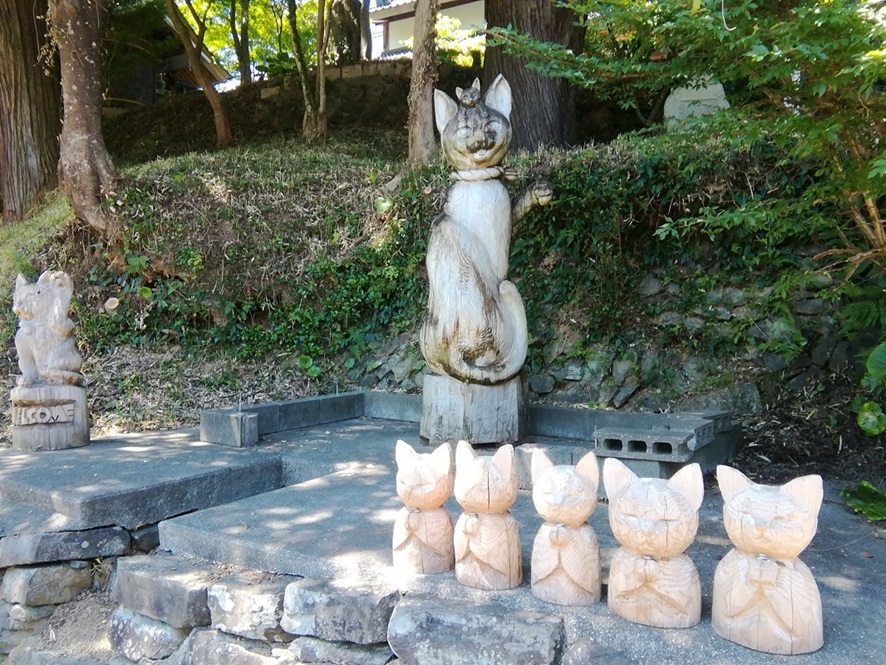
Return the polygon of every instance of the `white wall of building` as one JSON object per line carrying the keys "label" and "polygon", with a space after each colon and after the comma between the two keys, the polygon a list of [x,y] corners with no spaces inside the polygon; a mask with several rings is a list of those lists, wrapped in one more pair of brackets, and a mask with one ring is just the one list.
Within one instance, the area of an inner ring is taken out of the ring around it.
{"label": "white wall of building", "polygon": [[[485,26],[484,9],[484,2],[479,1],[468,4],[445,8],[440,12],[444,15],[458,19],[461,23],[461,29],[481,29]],[[412,38],[414,29],[414,16],[388,22],[388,50],[393,50],[405,47],[408,41]],[[383,35],[383,25],[374,23],[372,27],[373,45],[372,52],[373,58],[378,58],[384,50]]]}

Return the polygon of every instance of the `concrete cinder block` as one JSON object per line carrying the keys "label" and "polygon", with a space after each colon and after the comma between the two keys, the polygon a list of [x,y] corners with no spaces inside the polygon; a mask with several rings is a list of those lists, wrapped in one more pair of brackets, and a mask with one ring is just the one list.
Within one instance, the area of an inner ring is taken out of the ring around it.
{"label": "concrete cinder block", "polygon": [[695,436],[694,432],[680,431],[676,430],[650,429],[606,428],[595,431],[596,453],[602,456],[612,456],[620,458],[652,460],[675,462],[685,462],[692,456],[694,447],[690,448],[690,441],[694,442]]}
{"label": "concrete cinder block", "polygon": [[536,450],[542,450],[555,465],[574,465],[586,454],[595,450],[595,444],[577,441],[573,444],[534,443],[528,442],[518,446],[515,450],[517,463],[518,485],[521,490],[532,490],[531,463],[532,454]]}
{"label": "concrete cinder block", "polygon": [[259,417],[257,413],[230,409],[221,409],[217,410],[209,410],[201,412],[200,433],[200,440],[205,442],[236,447],[246,447],[255,445],[258,441],[258,425]]}
{"label": "concrete cinder block", "polygon": [[250,413],[254,413],[258,416],[257,429],[259,438],[260,437],[280,431],[280,404],[276,403],[258,404],[254,404],[244,408],[243,410]]}
{"label": "concrete cinder block", "polygon": [[178,628],[186,628],[209,625],[211,619],[207,596],[208,589],[213,583],[214,567],[208,564],[162,554],[148,556],[136,556],[119,559],[114,596],[122,607]]}

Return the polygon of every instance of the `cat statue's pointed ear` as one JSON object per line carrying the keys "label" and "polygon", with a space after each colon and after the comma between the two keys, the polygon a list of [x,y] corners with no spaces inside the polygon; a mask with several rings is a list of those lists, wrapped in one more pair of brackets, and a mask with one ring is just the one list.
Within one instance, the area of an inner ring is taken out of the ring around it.
{"label": "cat statue's pointed ear", "polygon": [[512,444],[507,444],[500,447],[493,456],[493,463],[500,471],[503,477],[507,479],[512,477],[516,477],[516,467],[514,463],[514,448]]}
{"label": "cat statue's pointed ear", "polygon": [[510,86],[503,75],[499,74],[488,88],[484,97],[484,101],[486,105],[502,114],[505,118],[510,119],[512,107],[512,95]]}
{"label": "cat statue's pointed ear", "polygon": [[739,494],[755,484],[742,473],[734,468],[723,465],[718,465],[716,471],[716,475],[721,494],[725,503],[729,503]]}
{"label": "cat statue's pointed ear", "polygon": [[576,473],[592,483],[595,487],[599,487],[600,479],[600,473],[598,461],[594,452],[589,452],[582,457],[576,465]]}
{"label": "cat statue's pointed ear", "polygon": [[15,283],[15,287],[18,288],[25,286],[28,282],[24,275],[20,273],[17,276]]}
{"label": "cat statue's pointed ear", "polygon": [[804,506],[806,510],[812,514],[817,515],[820,510],[821,504],[823,500],[823,487],[821,475],[808,475],[791,480],[781,488],[783,492],[787,493]]}
{"label": "cat statue's pointed ear", "polygon": [[458,106],[457,102],[444,92],[435,88],[434,95],[434,110],[436,127],[441,134],[449,123],[457,114],[458,110]]}
{"label": "cat statue's pointed ear", "polygon": [[604,461],[603,470],[603,475],[604,487],[608,498],[611,502],[628,487],[636,481],[638,477],[627,466],[617,459],[609,457]]}
{"label": "cat statue's pointed ear", "polygon": [[531,477],[533,485],[537,483],[541,476],[554,466],[554,465],[544,450],[537,448],[533,450],[531,457]]}
{"label": "cat statue's pointed ear", "polygon": [[431,454],[433,468],[442,475],[451,472],[452,464],[452,448],[450,442],[445,442],[436,448]]}
{"label": "cat statue's pointed ear", "polygon": [[673,487],[677,488],[689,501],[694,511],[698,511],[703,501],[704,493],[704,486],[703,477],[699,463],[693,463],[684,466],[668,480],[669,484]]}
{"label": "cat statue's pointed ear", "polygon": [[463,469],[478,457],[471,444],[464,440],[460,440],[457,444],[456,451],[456,465],[457,469]]}
{"label": "cat statue's pointed ear", "polygon": [[402,440],[397,440],[395,448],[395,458],[398,468],[403,468],[417,456],[417,454],[413,448],[406,442]]}

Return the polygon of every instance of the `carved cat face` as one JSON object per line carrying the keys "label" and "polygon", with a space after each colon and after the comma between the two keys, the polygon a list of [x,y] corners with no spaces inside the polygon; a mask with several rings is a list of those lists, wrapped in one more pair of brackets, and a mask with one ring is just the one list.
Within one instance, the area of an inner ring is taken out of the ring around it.
{"label": "carved cat face", "polygon": [[817,520],[823,497],[822,479],[819,475],[811,475],[797,478],[782,486],[769,486],[754,483],[740,472],[723,465],[717,467],[717,479],[724,501],[724,524],[730,539],[738,549],[776,559],[794,559],[811,543],[817,529]]}
{"label": "carved cat face", "polygon": [[599,483],[599,468],[596,457],[593,453],[586,454],[575,466],[567,465],[554,465],[542,450],[537,449],[533,451],[531,465],[533,487],[532,496],[536,510],[548,522],[570,526],[580,526],[593,514],[597,505],[597,490]]}
{"label": "carved cat face", "polygon": [[452,493],[454,484],[454,470],[451,463],[452,451],[450,443],[445,443],[430,453],[424,454],[417,453],[411,446],[402,440],[396,442],[395,456],[398,467],[396,479],[398,495],[407,507],[422,510],[431,510],[442,506]]}
{"label": "carved cat face", "polygon": [[66,273],[59,271],[45,271],[35,283],[29,283],[23,275],[19,274],[16,279],[13,297],[13,312],[23,321],[41,320],[60,321],[66,317],[73,291],[73,285],[71,279]]}
{"label": "carved cat face", "polygon": [[459,441],[456,448],[456,464],[455,495],[456,499],[465,511],[479,513],[503,513],[515,502],[518,488],[516,464],[514,458],[514,447],[509,444],[500,447],[492,457],[479,457],[467,441]]}
{"label": "carved cat face", "polygon": [[512,103],[510,86],[500,74],[481,99],[479,78],[475,80],[471,88],[465,90],[456,88],[457,102],[440,90],[435,90],[435,120],[441,139],[442,150],[447,161],[457,169],[464,170],[485,168],[499,164],[509,149],[512,134],[509,119]]}
{"label": "carved cat face", "polygon": [[698,510],[701,505],[704,491],[702,473],[698,464],[691,464],[683,467],[669,480],[654,478],[639,478],[616,458],[606,458],[603,469],[604,485],[610,501],[609,510],[609,521],[614,535],[623,546],[643,556],[670,557],[679,555],[692,543],[698,528]]}

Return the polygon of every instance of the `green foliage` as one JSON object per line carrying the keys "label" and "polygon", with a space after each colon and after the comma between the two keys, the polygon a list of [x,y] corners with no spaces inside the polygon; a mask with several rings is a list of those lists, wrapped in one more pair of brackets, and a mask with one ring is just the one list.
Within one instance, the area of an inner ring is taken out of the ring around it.
{"label": "green foliage", "polygon": [[[641,112],[638,99],[657,97],[676,85],[698,86],[714,74],[728,90],[734,109],[718,118],[699,120],[695,131],[724,131],[724,120],[729,133],[773,142],[796,160],[808,160],[816,179],[790,207],[792,218],[806,217],[813,227],[829,222],[832,235],[841,235],[845,247],[834,254],[851,255],[853,262],[883,261],[886,245],[883,201],[886,194],[886,176],[881,167],[882,143],[886,138],[886,98],[879,89],[886,77],[886,22],[879,0],[801,0],[792,6],[745,0],[724,4],[710,0],[693,5],[685,0],[660,0],[643,4],[625,0],[577,0],[560,3],[575,9],[577,18],[588,26],[589,43],[586,53],[573,53],[553,44],[543,44],[512,30],[494,30],[498,42],[511,52],[532,58],[532,66],[549,75],[562,76],[603,96],[615,96]],[[784,212],[751,202],[728,211],[704,211],[697,226],[705,229],[742,224],[747,212],[752,225],[780,219]]]}
{"label": "green foliage", "polygon": [[853,510],[862,514],[871,521],[879,521],[886,520],[886,492],[867,481],[863,481],[854,489],[841,489],[841,495],[846,502]]}

